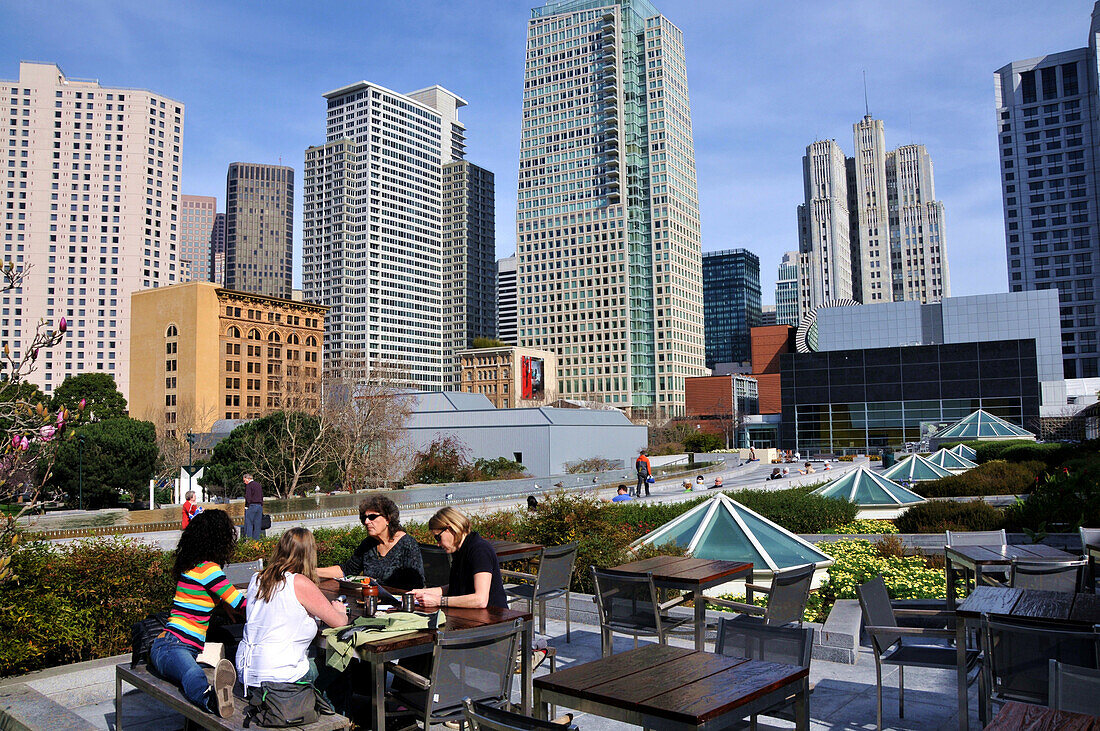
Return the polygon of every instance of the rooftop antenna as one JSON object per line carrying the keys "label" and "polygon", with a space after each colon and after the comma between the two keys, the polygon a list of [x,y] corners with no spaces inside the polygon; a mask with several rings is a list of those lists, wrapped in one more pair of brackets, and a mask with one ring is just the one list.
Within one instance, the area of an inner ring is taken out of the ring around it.
{"label": "rooftop antenna", "polygon": [[863,81],[865,96],[865,115],[870,118],[869,107],[869,102],[867,84],[866,75],[866,71],[867,70],[863,69]]}

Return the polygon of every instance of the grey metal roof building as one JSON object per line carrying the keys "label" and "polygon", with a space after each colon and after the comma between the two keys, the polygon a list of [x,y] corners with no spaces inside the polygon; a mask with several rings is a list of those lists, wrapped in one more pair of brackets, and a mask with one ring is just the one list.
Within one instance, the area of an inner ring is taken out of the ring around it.
{"label": "grey metal roof building", "polygon": [[521,462],[535,477],[563,473],[567,463],[591,457],[604,457],[631,466],[638,450],[647,446],[647,428],[633,425],[619,410],[557,409],[549,407],[506,409],[496,409],[484,395],[454,392],[417,392],[408,395],[415,401],[407,428],[414,448],[423,449],[439,435],[452,434],[470,449],[470,458],[490,458],[504,457]]}

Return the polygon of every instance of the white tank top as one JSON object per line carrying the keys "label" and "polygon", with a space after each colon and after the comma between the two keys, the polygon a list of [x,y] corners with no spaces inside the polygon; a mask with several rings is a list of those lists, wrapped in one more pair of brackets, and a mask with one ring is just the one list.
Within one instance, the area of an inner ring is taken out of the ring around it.
{"label": "white tank top", "polygon": [[303,677],[309,669],[307,654],[309,646],[317,634],[318,624],[297,599],[294,589],[294,573],[286,572],[282,583],[278,585],[267,602],[259,598],[259,572],[252,577],[247,592],[246,622],[243,639],[238,648],[236,662],[239,678],[246,687],[257,687],[263,682],[293,682]]}

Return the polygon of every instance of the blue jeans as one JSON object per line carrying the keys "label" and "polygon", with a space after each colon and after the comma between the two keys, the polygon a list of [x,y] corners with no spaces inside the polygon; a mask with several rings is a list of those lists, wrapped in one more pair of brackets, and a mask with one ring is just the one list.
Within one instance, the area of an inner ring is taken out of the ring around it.
{"label": "blue jeans", "polygon": [[261,536],[261,524],[263,512],[263,508],[262,504],[255,503],[247,506],[245,511],[243,528],[242,533],[242,538],[251,538],[255,540],[259,540]]}
{"label": "blue jeans", "polygon": [[153,666],[162,677],[179,685],[188,699],[205,710],[207,706],[206,694],[210,686],[205,674],[196,660],[199,650],[183,642],[170,633],[155,639],[150,649],[150,659]]}

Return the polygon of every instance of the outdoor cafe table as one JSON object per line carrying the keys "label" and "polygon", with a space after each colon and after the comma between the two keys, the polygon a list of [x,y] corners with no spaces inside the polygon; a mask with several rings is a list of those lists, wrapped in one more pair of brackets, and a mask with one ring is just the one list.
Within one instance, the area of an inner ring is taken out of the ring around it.
{"label": "outdoor cafe table", "polygon": [[[1039,623],[1046,622],[1089,628],[1100,623],[1100,596],[1089,593],[1074,593],[982,586],[978,586],[956,609],[956,641],[958,660],[959,728],[967,729],[968,705],[966,655],[966,626],[968,622],[975,623],[985,614],[1028,620]],[[985,723],[985,704],[983,698],[978,706],[981,719]]]}
{"label": "outdoor cafe table", "polygon": [[734,721],[762,712],[794,695],[796,729],[809,729],[808,668],[732,657],[667,645],[649,644],[634,650],[541,676],[534,681],[535,705],[539,719],[547,719],[547,705],[553,704],[652,729],[720,729],[732,727]]}
{"label": "outdoor cafe table", "polygon": [[1092,715],[1055,710],[1047,707],[1015,701],[1009,701],[1002,708],[990,724],[985,727],[985,731],[1100,731],[1100,719]]}
{"label": "outdoor cafe table", "polygon": [[983,545],[945,546],[945,575],[947,579],[947,600],[949,609],[954,609],[956,605],[956,597],[955,582],[951,580],[952,572],[961,567],[975,573],[975,586],[980,585],[982,573],[992,568],[1003,571],[1015,560],[1033,562],[1074,560],[1080,557],[1045,545],[1012,545],[990,544]]}
{"label": "outdoor cafe table", "polygon": [[501,562],[535,558],[541,555],[543,546],[539,544],[532,544],[496,539],[489,539],[488,541],[493,548],[498,558]]}
{"label": "outdoor cafe table", "polygon": [[[432,653],[437,630],[423,630],[413,634],[363,644],[356,648],[357,658],[369,665],[371,671],[373,723],[373,728],[377,731],[385,730],[385,662],[411,656]],[[523,648],[531,648],[533,639],[532,615],[527,612],[499,608],[473,609],[448,607],[444,611],[446,618],[444,630],[466,629],[502,623],[510,623],[517,619],[524,620]],[[530,714],[532,709],[532,652],[520,652],[521,661],[522,683],[521,701],[524,712]],[[342,592],[336,580],[329,579],[320,582],[321,591],[330,599],[334,599]],[[349,620],[362,615],[362,606],[354,602],[348,602]]]}
{"label": "outdoor cafe table", "polygon": [[703,592],[707,589],[744,577],[751,577],[753,566],[752,562],[741,562],[703,559],[679,556],[658,556],[651,558],[612,567],[616,571],[642,574],[651,573],[655,587],[688,592],[688,598],[694,600],[695,618],[695,646],[697,650],[704,650],[706,600]]}

